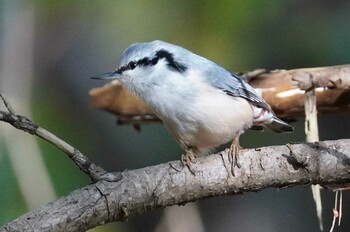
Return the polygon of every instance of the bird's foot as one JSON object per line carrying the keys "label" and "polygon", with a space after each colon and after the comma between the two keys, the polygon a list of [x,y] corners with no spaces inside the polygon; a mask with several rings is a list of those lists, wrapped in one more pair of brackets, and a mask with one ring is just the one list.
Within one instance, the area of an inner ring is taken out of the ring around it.
{"label": "bird's foot", "polygon": [[192,169],[192,164],[193,164],[196,157],[196,156],[192,149],[191,149],[187,151],[185,155],[184,153],[181,157],[181,162],[183,166],[183,167],[187,167],[192,174],[195,175],[195,172],[193,168]]}
{"label": "bird's foot", "polygon": [[231,164],[231,171],[233,176],[235,176],[234,170],[234,166],[235,167],[241,168],[241,165],[239,161],[239,152],[241,148],[241,146],[239,144],[239,140],[238,136],[233,140],[228,153],[228,157],[229,161]]}

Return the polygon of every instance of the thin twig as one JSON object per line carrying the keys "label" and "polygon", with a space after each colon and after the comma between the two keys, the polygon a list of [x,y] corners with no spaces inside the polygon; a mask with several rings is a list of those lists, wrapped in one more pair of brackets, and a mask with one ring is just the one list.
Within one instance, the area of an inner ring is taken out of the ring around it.
{"label": "thin twig", "polygon": [[333,232],[336,220],[337,217],[339,216],[337,208],[338,202],[338,191],[336,191],[335,197],[335,201],[333,211],[333,218],[332,225],[330,229],[330,232]]}
{"label": "thin twig", "polygon": [[52,144],[59,149],[66,153],[71,160],[84,172],[89,175],[92,180],[95,181],[103,179],[110,181],[118,181],[121,177],[118,172],[115,174],[109,173],[99,166],[89,160],[88,157],[83,154],[78,150],[73,147],[52,133],[45,129],[39,126],[34,123],[29,119],[23,116],[14,114],[14,111],[9,103],[4,96],[0,94],[0,96],[6,107],[9,112],[0,111],[0,120],[8,123],[18,129],[29,133],[35,135]]}
{"label": "thin twig", "polygon": [[338,222],[338,226],[340,226],[342,217],[342,211],[343,197],[343,192],[344,191],[340,190],[340,194],[339,207],[339,215]]}
{"label": "thin twig", "polygon": [[[309,142],[315,142],[319,141],[318,123],[317,116],[317,108],[315,88],[311,88],[311,89],[305,91],[304,99],[305,115],[305,127],[306,141]],[[317,216],[319,223],[320,230],[323,231],[322,208],[321,190],[321,186],[319,185],[311,185],[312,195],[316,206],[316,210]]]}
{"label": "thin twig", "polygon": [[6,97],[2,94],[0,94],[0,97],[9,113],[14,114],[12,115],[16,115],[15,111],[13,109],[9,103]]}

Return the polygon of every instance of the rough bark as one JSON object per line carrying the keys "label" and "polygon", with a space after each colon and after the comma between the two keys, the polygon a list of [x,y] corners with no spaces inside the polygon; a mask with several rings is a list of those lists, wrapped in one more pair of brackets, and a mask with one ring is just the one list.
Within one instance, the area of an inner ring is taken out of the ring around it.
{"label": "rough bark", "polygon": [[261,70],[257,72],[253,72],[249,75],[243,75],[254,88],[260,89],[263,97],[271,106],[279,118],[287,119],[304,116],[304,95],[305,91],[314,88],[316,93],[317,105],[317,109],[319,113],[323,113],[345,111],[349,111],[350,93],[349,89],[350,85],[350,65],[338,65],[340,66],[335,66],[315,68],[307,68],[287,70],[279,70],[269,71]]}
{"label": "rough bark", "polygon": [[309,143],[266,147],[242,150],[239,157],[242,168],[234,167],[234,176],[232,176],[230,163],[227,156],[227,151],[218,154],[200,158],[196,160],[192,167],[196,171],[196,175],[191,174],[187,168],[182,168],[180,161],[175,161],[145,168],[123,172],[120,181],[110,182],[102,180],[72,192],[66,196],[60,198],[38,209],[28,213],[0,228],[0,232],[14,231],[83,231],[108,222],[125,220],[129,217],[144,213],[155,208],[159,208],[177,204],[184,204],[201,199],[224,195],[230,195],[252,191],[259,191],[269,187],[284,188],[296,185],[320,184],[326,186],[334,183],[338,184],[350,182],[350,140],[338,140],[315,143]]}

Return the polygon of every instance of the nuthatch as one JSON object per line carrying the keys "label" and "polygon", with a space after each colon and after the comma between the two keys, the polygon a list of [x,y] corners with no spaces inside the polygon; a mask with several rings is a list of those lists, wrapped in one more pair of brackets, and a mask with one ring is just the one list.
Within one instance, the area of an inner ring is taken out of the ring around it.
{"label": "nuthatch", "polygon": [[270,106],[262,99],[252,87],[235,74],[209,60],[179,46],[157,40],[149,43],[134,43],[124,51],[117,69],[113,72],[105,73],[92,78],[99,79],[116,79],[120,81],[121,85],[146,103],[163,122],[169,131],[186,153],[184,158],[187,164],[194,156],[207,153],[212,149],[229,142],[233,141],[230,149],[232,156],[237,157],[239,147],[238,142],[239,135],[252,126],[264,126],[275,132],[290,132],[294,129],[283,121],[276,117]]}

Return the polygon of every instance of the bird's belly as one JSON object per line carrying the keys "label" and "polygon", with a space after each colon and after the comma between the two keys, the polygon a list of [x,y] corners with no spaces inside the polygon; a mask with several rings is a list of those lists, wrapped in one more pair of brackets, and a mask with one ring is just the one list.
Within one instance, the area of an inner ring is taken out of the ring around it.
{"label": "bird's belly", "polygon": [[176,139],[183,149],[191,148],[195,148],[199,150],[207,150],[213,148],[231,141],[245,129],[252,125],[253,119],[253,111],[251,105],[244,99],[237,97],[232,97],[222,93],[216,93],[214,94],[203,94],[196,99],[186,111],[180,108],[171,115],[163,116],[163,121],[171,133]]}

